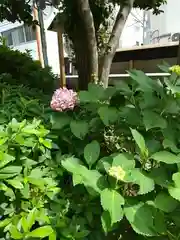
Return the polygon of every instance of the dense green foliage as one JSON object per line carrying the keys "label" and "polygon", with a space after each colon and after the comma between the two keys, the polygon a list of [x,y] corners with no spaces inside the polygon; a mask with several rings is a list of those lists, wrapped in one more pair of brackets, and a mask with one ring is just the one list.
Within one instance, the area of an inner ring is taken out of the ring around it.
{"label": "dense green foliage", "polygon": [[[154,81],[139,71],[133,69],[130,73],[131,78],[126,82],[118,82],[113,86],[104,90],[100,85],[89,84],[88,91],[79,92],[80,103],[74,110],[61,113],[57,112],[49,112],[51,119],[40,112],[35,116],[43,121],[32,119],[28,107],[23,111],[27,114],[18,114],[11,115],[20,121],[14,119],[1,125],[0,129],[0,186],[1,192],[0,207],[1,217],[0,224],[2,237],[6,239],[44,238],[55,239],[88,240],[121,239],[125,240],[130,239],[164,239],[179,240],[179,223],[180,198],[179,182],[180,144],[179,140],[180,122],[179,118],[180,110],[180,77],[175,73],[161,81]],[[43,103],[39,107],[44,109],[45,97],[39,95],[39,101]],[[19,94],[24,97],[25,89]],[[16,105],[15,96],[12,102]],[[169,67],[163,66],[168,71]],[[2,103],[0,109],[4,108]],[[30,100],[32,96],[27,96]]]}
{"label": "dense green foliage", "polygon": [[7,74],[3,74],[1,75],[0,76],[0,80],[1,81],[5,83],[0,83],[0,124],[7,123],[13,119],[11,118],[15,118],[18,120],[29,119],[29,120],[33,118],[34,117],[44,119],[46,119],[48,108],[50,97],[45,95],[39,90],[35,89],[31,89],[22,85],[19,86],[15,85],[9,85],[4,82],[9,82],[9,77]]}
{"label": "dense green foliage", "polygon": [[1,45],[0,48],[0,74],[9,74],[5,77],[1,78],[1,82],[4,81],[12,85],[23,85],[28,86],[31,88],[35,88],[45,92],[46,93],[50,93],[54,90],[57,78],[52,72],[50,67],[48,67],[42,68],[39,62],[32,59],[29,53],[21,53],[21,52],[17,50],[13,50],[8,47]]}

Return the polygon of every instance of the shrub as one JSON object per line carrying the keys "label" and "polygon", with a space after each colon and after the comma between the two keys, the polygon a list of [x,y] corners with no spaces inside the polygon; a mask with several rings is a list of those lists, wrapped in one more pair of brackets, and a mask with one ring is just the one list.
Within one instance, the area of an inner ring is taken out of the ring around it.
{"label": "shrub", "polygon": [[[48,105],[50,100],[49,96],[48,96],[44,94],[40,91],[36,89],[31,89],[22,85],[19,86],[15,85],[9,85],[4,83],[0,83],[0,124],[7,123],[13,118],[15,118],[20,121],[21,121],[25,118],[26,119],[33,119],[34,117],[38,118],[45,119],[47,115],[46,112],[47,111],[49,106]],[[9,75],[0,75],[0,79],[6,79],[4,78],[10,79]]]}
{"label": "shrub", "polygon": [[179,91],[180,77],[173,72],[170,77],[160,81],[153,80],[140,71],[134,70],[130,72],[131,78],[126,82],[117,82],[115,86],[104,89],[100,85],[89,84],[88,91],[80,91],[79,96],[80,101],[73,111],[55,112],[51,114],[51,126],[49,132],[39,120],[17,122],[14,118],[9,124],[1,125],[0,138],[0,180],[1,198],[0,202],[2,237],[10,239],[39,238],[82,240],[115,240],[144,239],[161,240],[170,239],[178,240],[180,224],[179,220],[180,200],[179,170],[180,156],[180,144],[179,140],[180,124],[180,110]]}
{"label": "shrub", "polygon": [[[134,70],[130,72],[131,79],[127,82],[118,82],[114,87],[110,87],[105,90],[100,85],[89,84],[88,91],[79,92],[80,104],[73,112],[55,112],[52,117],[52,133],[59,137],[56,143],[62,150],[61,165],[72,177],[65,186],[66,192],[71,195],[74,191],[75,197],[81,193],[86,202],[81,199],[77,200],[77,206],[81,206],[79,213],[90,232],[87,239],[92,239],[100,233],[100,239],[105,239],[104,233],[108,239],[156,239],[178,239],[180,226],[178,218],[180,206],[179,183],[180,144],[179,140],[180,126],[180,106],[179,89],[180,77],[174,73],[163,81],[155,81],[148,77],[141,71]],[[87,224],[87,214],[83,207],[90,212],[90,219]],[[94,219],[98,229],[97,233],[94,227]],[[92,206],[96,206],[96,210],[93,210]]]}
{"label": "shrub", "polygon": [[7,79],[9,84],[16,85],[25,85],[30,87],[31,88],[36,88],[45,92],[46,93],[50,93],[54,90],[57,80],[56,76],[52,73],[51,68],[49,67],[42,68],[39,62],[37,61],[32,60],[30,54],[26,53],[21,53],[21,52],[17,50],[13,50],[1,44],[0,49],[0,74],[2,74],[6,73],[10,75],[12,77]]}

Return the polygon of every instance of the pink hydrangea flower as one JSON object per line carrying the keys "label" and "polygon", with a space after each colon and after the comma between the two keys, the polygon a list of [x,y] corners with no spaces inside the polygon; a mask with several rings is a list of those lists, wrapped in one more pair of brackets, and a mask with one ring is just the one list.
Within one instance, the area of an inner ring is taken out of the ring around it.
{"label": "pink hydrangea flower", "polygon": [[77,93],[72,90],[66,89],[68,88],[62,87],[64,88],[60,88],[55,91],[52,97],[51,104],[50,104],[52,109],[56,111],[60,111],[61,112],[65,110],[73,110],[76,105],[78,100],[77,95]]}

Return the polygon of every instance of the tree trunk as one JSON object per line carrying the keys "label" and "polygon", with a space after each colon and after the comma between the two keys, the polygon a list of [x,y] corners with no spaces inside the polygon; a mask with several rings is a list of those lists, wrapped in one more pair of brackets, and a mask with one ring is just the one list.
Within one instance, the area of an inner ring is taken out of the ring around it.
{"label": "tree trunk", "polygon": [[104,52],[106,52],[103,59],[101,76],[100,77],[100,81],[103,82],[104,87],[106,88],[108,87],[108,83],[111,65],[118,46],[119,40],[121,36],[123,30],[128,17],[132,9],[134,2],[134,0],[128,0],[128,1],[125,6],[121,6],[117,15],[116,19],[109,41],[107,45],[107,51]]}
{"label": "tree trunk", "polygon": [[75,54],[76,66],[78,73],[78,89],[81,90],[87,90],[88,86],[88,84],[90,81],[91,83],[93,70],[91,64],[91,60],[87,46],[87,42],[86,39],[82,38],[85,36],[82,33],[82,28],[80,33],[78,30],[75,34],[76,34],[73,39],[73,42]]}
{"label": "tree trunk", "polygon": [[[86,44],[87,44],[89,64],[91,69],[91,80],[96,80],[98,76],[98,51],[97,47],[96,34],[95,29],[93,16],[90,8],[89,1],[90,0],[76,0],[77,2],[78,7],[81,20],[84,26],[85,34],[84,36],[86,36]],[[82,42],[83,38],[81,41]]]}

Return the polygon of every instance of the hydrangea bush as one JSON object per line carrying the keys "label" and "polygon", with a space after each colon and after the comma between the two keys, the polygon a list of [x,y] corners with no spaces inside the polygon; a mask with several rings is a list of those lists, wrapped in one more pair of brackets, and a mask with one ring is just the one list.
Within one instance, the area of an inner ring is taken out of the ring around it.
{"label": "hydrangea bush", "polygon": [[119,81],[113,86],[106,89],[96,84],[89,84],[87,91],[82,91],[77,94],[71,90],[65,89],[58,89],[53,96],[51,104],[52,109],[51,121],[46,127],[38,120],[18,122],[14,120],[7,124],[0,126],[0,184],[1,198],[0,202],[1,228],[0,236],[4,239],[41,239],[45,238],[51,240],[59,239],[64,240],[127,240],[132,239],[143,240],[179,240],[180,224],[179,218],[180,204],[180,143],[179,139],[180,129],[180,78],[176,71],[171,71],[169,66],[160,67],[168,72],[172,72],[171,76],[161,80],[153,80],[140,71],[134,70],[129,72],[131,78],[126,81]]}

